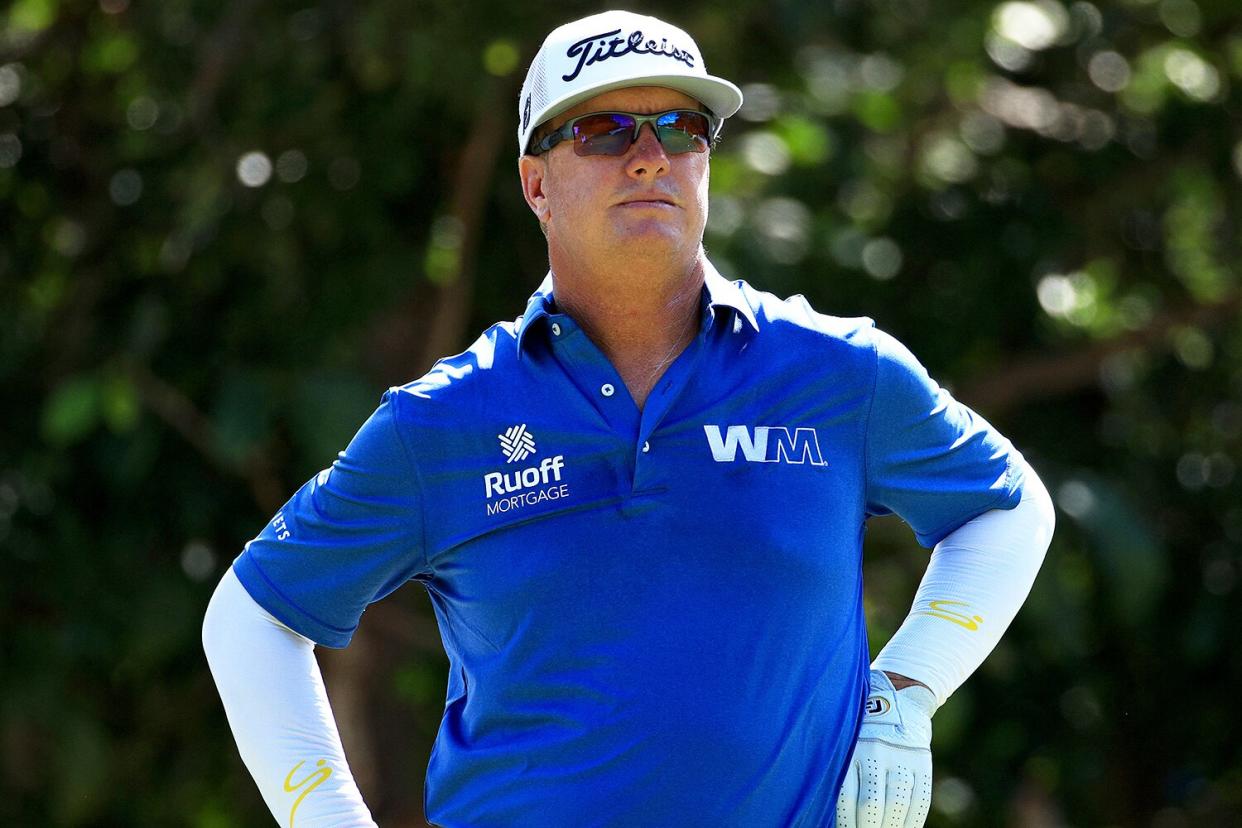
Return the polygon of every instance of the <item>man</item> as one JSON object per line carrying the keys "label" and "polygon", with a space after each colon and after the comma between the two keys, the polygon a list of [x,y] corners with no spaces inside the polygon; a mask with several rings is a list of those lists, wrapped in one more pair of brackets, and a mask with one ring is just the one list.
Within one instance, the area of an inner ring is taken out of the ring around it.
{"label": "man", "polygon": [[[299,826],[373,825],[347,767],[312,651],[314,644],[345,646],[367,604],[414,579],[430,594],[450,662],[447,700],[425,781],[427,819],[442,826],[919,826],[930,804],[930,715],[989,653],[1027,594],[1052,533],[1052,504],[1035,474],[1003,436],[936,385],[906,349],[867,320],[826,316],[718,276],[702,251],[711,143],[742,101],[736,86],[707,74],[698,48],[686,33],[654,18],[609,11],[552,31],[531,65],[519,103],[519,172],[525,198],[546,234],[551,272],[518,320],[493,326],[464,354],[440,361],[424,378],[391,391],[336,462],[303,487],[233,564],[208,608],[203,639],[241,754],[278,821]],[[934,553],[908,619],[868,672],[860,554],[867,516],[898,513]]]}

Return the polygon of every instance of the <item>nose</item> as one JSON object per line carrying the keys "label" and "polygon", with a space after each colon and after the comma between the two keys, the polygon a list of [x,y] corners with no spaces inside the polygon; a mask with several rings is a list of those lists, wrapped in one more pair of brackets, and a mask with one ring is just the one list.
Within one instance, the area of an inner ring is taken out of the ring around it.
{"label": "nose", "polygon": [[663,176],[669,172],[670,164],[668,156],[656,135],[653,124],[644,124],[640,129],[638,138],[631,148],[626,165],[626,171],[632,178],[655,177]]}

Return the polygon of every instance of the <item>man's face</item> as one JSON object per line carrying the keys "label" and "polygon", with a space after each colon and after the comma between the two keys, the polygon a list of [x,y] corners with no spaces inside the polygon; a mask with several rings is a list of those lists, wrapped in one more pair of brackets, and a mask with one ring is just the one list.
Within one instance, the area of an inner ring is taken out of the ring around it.
{"label": "man's face", "polygon": [[[649,125],[643,125],[638,139],[622,156],[577,156],[570,141],[564,141],[539,158],[523,157],[519,166],[528,203],[547,228],[550,251],[562,252],[577,261],[598,261],[600,256],[617,256],[619,262],[649,257],[654,261],[678,261],[697,255],[707,217],[708,153],[667,154]],[[553,129],[580,115],[604,110],[649,114],[674,109],[702,109],[699,102],[683,93],[660,87],[634,87],[602,93],[566,111],[550,122]]]}

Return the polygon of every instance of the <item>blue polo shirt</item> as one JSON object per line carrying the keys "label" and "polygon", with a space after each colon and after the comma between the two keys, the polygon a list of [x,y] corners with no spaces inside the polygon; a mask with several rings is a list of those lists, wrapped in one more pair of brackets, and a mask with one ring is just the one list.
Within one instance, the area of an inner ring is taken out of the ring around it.
{"label": "blue polo shirt", "polygon": [[867,517],[896,512],[927,548],[987,509],[1014,507],[1020,499],[1022,457],[1000,433],[938,386],[905,347],[865,319],[816,314],[800,296],[784,301],[708,269],[698,335],[661,378],[640,412],[616,371],[573,319],[555,310],[549,278],[534,295],[521,319],[492,326],[465,353],[442,360],[423,378],[385,393],[382,403],[332,465],[302,487],[233,564],[253,598],[286,625],[325,646],[345,647],[367,605],[414,579],[431,598],[451,667],[444,713],[426,774],[427,819],[440,826],[829,826],[867,691],[868,650],[862,603],[861,554]]}

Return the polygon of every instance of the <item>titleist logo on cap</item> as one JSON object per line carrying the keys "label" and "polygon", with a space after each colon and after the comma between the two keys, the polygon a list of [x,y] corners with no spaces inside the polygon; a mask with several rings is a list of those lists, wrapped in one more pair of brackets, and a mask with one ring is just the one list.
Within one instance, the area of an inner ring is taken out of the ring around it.
{"label": "titleist logo on cap", "polygon": [[612,36],[620,34],[621,28],[585,38],[571,45],[566,52],[567,57],[579,59],[571,74],[561,76],[567,82],[574,80],[581,72],[583,68],[612,58],[621,57],[631,54],[650,54],[664,56],[680,61],[691,67],[694,67],[694,56],[692,52],[671,45],[666,38],[643,41],[644,36],[642,30],[636,30],[625,38]]}
{"label": "titleist logo on cap", "polygon": [[722,121],[737,112],[742,102],[741,92],[732,82],[707,74],[702,51],[690,34],[658,18],[615,10],[595,14],[561,25],[549,33],[530,64],[516,105],[518,154],[527,154],[534,129],[556,116],[603,93],[631,87],[654,86],[675,90],[693,98]]}

